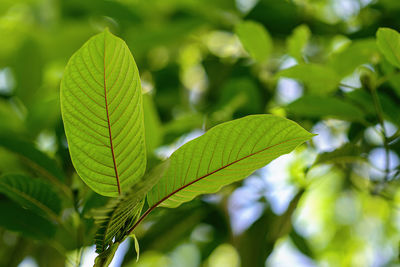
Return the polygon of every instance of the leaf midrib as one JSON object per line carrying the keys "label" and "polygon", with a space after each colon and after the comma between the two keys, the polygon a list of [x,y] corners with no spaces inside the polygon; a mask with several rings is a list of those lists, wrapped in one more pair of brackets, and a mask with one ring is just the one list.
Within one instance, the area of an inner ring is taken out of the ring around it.
{"label": "leaf midrib", "polygon": [[109,116],[108,103],[107,101],[106,72],[106,33],[104,33],[104,41],[103,62],[103,72],[104,90],[105,106],[107,118],[108,130],[109,134],[110,146],[113,162],[116,179],[117,180],[118,194],[121,195],[121,191],[119,178],[116,161],[113,144],[112,137],[110,120]]}
{"label": "leaf midrib", "polygon": [[304,139],[307,137],[303,136],[302,137],[298,137],[289,139],[278,143],[267,147],[258,151],[251,153],[250,154],[238,159],[219,168],[200,177],[180,187],[166,196],[164,197],[149,208],[139,219],[139,220],[127,231],[129,235],[137,226],[137,225],[141,223],[148,214],[163,202],[175,194],[189,186],[199,181],[220,171],[234,164],[253,156],[272,148],[279,145],[292,141],[299,139]]}

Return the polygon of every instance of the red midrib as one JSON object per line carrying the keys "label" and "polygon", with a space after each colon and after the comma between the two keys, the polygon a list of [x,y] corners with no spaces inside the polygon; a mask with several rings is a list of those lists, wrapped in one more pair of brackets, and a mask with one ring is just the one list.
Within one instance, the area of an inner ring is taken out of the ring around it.
{"label": "red midrib", "polygon": [[115,156],[113,144],[111,129],[109,114],[107,98],[106,81],[106,66],[105,62],[106,54],[106,43],[105,38],[106,40],[106,36],[104,33],[104,47],[103,66],[103,70],[104,78],[103,76],[104,84],[105,106],[107,118],[109,135],[110,145],[112,156],[114,167],[115,174],[117,182],[118,192],[120,196],[121,193],[120,184],[116,161]]}
{"label": "red midrib", "polygon": [[272,145],[261,150],[250,154],[236,160],[219,168],[200,177],[194,180],[187,184],[186,184],[172,192],[160,200],[148,209],[131,228],[131,229],[127,230],[129,235],[136,227],[141,221],[143,221],[146,216],[153,210],[163,202],[169,198],[173,195],[187,187],[209,176],[230,166],[245,159],[262,152],[272,148],[281,144],[287,143],[287,142],[296,140],[297,139],[302,139],[305,137],[299,137],[295,138],[289,139],[279,143]]}

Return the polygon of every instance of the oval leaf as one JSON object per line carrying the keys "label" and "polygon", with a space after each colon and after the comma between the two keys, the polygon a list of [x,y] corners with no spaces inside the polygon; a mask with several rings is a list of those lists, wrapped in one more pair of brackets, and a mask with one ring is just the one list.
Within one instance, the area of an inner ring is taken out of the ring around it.
{"label": "oval leaf", "polygon": [[393,65],[399,68],[400,68],[400,34],[396,31],[392,29],[386,28],[380,28],[377,32],[377,45],[379,49],[388,61]]}
{"label": "oval leaf", "polygon": [[272,40],[269,34],[262,24],[252,21],[244,21],[236,26],[235,31],[241,42],[243,46],[252,58],[260,62],[264,61],[268,58],[272,51]]}
{"label": "oval leaf", "polygon": [[292,102],[286,106],[288,113],[292,114],[298,117],[313,118],[319,119],[322,118],[335,118],[343,120],[363,122],[365,121],[363,111],[353,104],[334,96],[306,95]]}
{"label": "oval leaf", "polygon": [[89,187],[98,193],[107,196],[116,196],[126,190],[144,175],[146,162],[141,88],[138,70],[134,60],[127,46],[124,41],[116,37],[107,30],[91,38],[72,56],[66,68],[61,84],[61,106],[66,135],[73,164],[77,172]]}
{"label": "oval leaf", "polygon": [[191,200],[198,195],[217,192],[223,186],[245,178],[258,169],[264,166],[281,155],[289,153],[299,145],[313,136],[297,124],[287,119],[271,115],[252,115],[218,125],[210,130],[202,136],[187,143],[173,153],[170,159],[170,166],[161,180],[153,188],[148,195],[149,206],[153,208],[157,206],[176,207],[183,203]]}
{"label": "oval leaf", "polygon": [[335,90],[339,86],[340,79],[336,72],[329,67],[317,64],[300,64],[283,70],[277,73],[277,77],[285,77],[295,79],[300,81],[308,88],[311,93],[316,94],[326,94],[331,92]]}

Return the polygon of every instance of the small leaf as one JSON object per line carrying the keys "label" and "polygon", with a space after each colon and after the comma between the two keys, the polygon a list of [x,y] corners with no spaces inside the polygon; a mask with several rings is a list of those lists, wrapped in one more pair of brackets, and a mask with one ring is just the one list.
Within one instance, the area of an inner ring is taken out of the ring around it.
{"label": "small leaf", "polygon": [[116,196],[127,190],[143,176],[146,168],[146,151],[144,139],[144,129],[142,105],[142,95],[139,74],[134,60],[125,42],[116,37],[107,30],[90,39],[72,56],[66,68],[61,84],[61,106],[66,135],[73,164],[77,172],[87,185],[100,194],[107,196]]}
{"label": "small leaf", "polygon": [[281,71],[277,73],[277,77],[285,77],[295,79],[301,81],[308,88],[311,93],[318,94],[326,94],[331,92],[338,88],[338,86],[340,79],[334,70],[326,66],[321,65],[317,64],[300,64]]}
{"label": "small leaf", "polygon": [[161,178],[166,168],[168,167],[169,161],[167,161],[155,168],[139,182],[133,186],[130,190],[120,197],[112,200],[106,207],[96,212],[95,217],[96,223],[100,225],[99,229],[96,234],[95,240],[97,253],[103,253],[111,247],[112,243],[122,242],[128,233],[128,231],[137,221],[142,209],[144,203],[144,199],[147,193]]}
{"label": "small leaf", "polygon": [[287,40],[287,47],[289,55],[290,55],[300,62],[303,62],[303,53],[311,35],[311,31],[307,25],[303,24],[295,28],[292,34]]}
{"label": "small leaf", "polygon": [[173,153],[170,159],[170,166],[164,176],[148,194],[149,206],[153,208],[157,206],[170,207],[176,207],[183,203],[191,200],[201,194],[215,193],[223,186],[245,178],[255,171],[281,155],[289,153],[299,145],[314,136],[295,123],[284,118],[270,115],[253,115],[218,125],[211,129],[202,136],[187,143]]}
{"label": "small leaf", "polygon": [[353,121],[364,122],[364,115],[362,111],[356,106],[351,103],[346,102],[342,99],[331,96],[328,97],[324,96],[306,95],[288,104],[286,108],[290,114],[301,117],[313,118],[317,119],[324,118],[335,118],[344,120]]}
{"label": "small leaf", "polygon": [[60,213],[61,205],[61,201],[57,194],[52,189],[50,185],[41,180],[21,175],[15,174],[13,175],[6,175],[0,178],[0,193],[4,194],[17,203],[41,216],[43,216],[56,222],[60,221],[58,214]]}
{"label": "small leaf", "polygon": [[136,261],[137,263],[139,259],[140,249],[139,245],[138,240],[135,234],[131,234],[130,236],[132,237],[134,241],[134,245],[136,254]]}
{"label": "small leaf", "polygon": [[375,59],[378,54],[376,42],[374,39],[363,39],[361,40],[353,41],[349,46],[342,51],[338,53],[333,54],[329,62],[328,61],[328,66],[332,69],[338,74],[341,79],[353,73],[358,66],[376,61]]}
{"label": "small leaf", "polygon": [[327,152],[325,152],[319,155],[318,156],[314,164],[315,165],[321,164],[338,163],[344,163],[361,161],[366,161],[367,159],[360,154],[362,154],[362,150],[360,147],[350,143],[346,143],[346,144],[341,147],[340,147],[333,151]]}
{"label": "small leaf", "polygon": [[272,51],[272,40],[267,30],[263,26],[263,25],[257,22],[251,21],[244,21],[236,26],[235,31],[239,38],[243,46],[246,50],[255,60],[260,62],[264,61],[268,58]]}
{"label": "small leaf", "polygon": [[400,68],[400,34],[396,31],[392,29],[388,28],[380,28],[377,32],[377,44],[380,51],[390,63],[398,68]]}

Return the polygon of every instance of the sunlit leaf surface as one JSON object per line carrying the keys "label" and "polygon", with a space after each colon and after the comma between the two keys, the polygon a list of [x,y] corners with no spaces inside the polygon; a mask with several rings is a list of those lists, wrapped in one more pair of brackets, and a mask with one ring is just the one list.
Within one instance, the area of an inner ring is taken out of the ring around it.
{"label": "sunlit leaf surface", "polygon": [[108,196],[116,196],[125,191],[143,176],[146,164],[141,88],[138,70],[131,54],[125,42],[116,37],[107,30],[92,38],[74,54],[67,65],[61,85],[61,100],[62,114],[67,138],[73,164],[81,178],[97,193]]}

